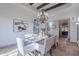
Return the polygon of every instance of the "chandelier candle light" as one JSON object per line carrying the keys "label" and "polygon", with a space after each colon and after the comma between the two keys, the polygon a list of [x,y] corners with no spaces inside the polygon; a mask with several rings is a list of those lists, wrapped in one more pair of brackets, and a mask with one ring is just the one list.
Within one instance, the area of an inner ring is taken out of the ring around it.
{"label": "chandelier candle light", "polygon": [[37,18],[39,19],[41,23],[43,23],[48,19],[48,15],[44,10],[43,8],[42,11],[37,14]]}

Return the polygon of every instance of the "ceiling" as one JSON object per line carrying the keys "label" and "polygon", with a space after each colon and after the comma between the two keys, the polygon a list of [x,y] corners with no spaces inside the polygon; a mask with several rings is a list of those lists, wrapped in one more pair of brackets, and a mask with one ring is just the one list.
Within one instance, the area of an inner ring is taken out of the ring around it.
{"label": "ceiling", "polygon": [[70,3],[22,3],[19,5],[22,5],[25,9],[27,7],[31,10],[36,14],[43,9],[47,12],[50,17],[54,16],[58,13],[60,12],[58,11],[62,11],[66,9],[66,8],[70,8],[72,4]]}
{"label": "ceiling", "polygon": [[37,11],[41,11],[39,10],[44,9],[46,11],[50,11],[58,8],[66,5],[70,3],[22,3],[22,5],[26,6],[29,5],[27,6],[33,10]]}
{"label": "ceiling", "polygon": [[[28,8],[32,11],[33,11],[36,16],[37,14],[37,13],[43,9],[47,12],[50,18],[51,21],[51,17],[52,18],[58,14],[58,18],[61,11],[62,13],[65,9],[66,12],[67,8],[69,8],[67,9],[71,8],[72,4],[70,3],[20,3],[21,6],[27,9]],[[40,6],[41,6],[41,7],[40,8]]]}
{"label": "ceiling", "polygon": [[52,6],[56,5],[56,3],[49,3],[51,4],[47,3],[36,3],[32,5],[31,6],[38,10],[45,9],[46,9]]}

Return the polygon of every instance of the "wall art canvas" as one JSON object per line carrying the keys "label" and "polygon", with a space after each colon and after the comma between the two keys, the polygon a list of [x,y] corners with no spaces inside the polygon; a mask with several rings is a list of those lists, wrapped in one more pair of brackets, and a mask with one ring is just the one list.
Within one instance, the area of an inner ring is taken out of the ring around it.
{"label": "wall art canvas", "polygon": [[33,26],[33,34],[39,34],[39,23],[37,19],[34,19]]}
{"label": "wall art canvas", "polygon": [[13,22],[13,32],[22,32],[27,30],[29,26],[28,27],[28,22],[26,21],[21,20],[23,19],[14,19]]}

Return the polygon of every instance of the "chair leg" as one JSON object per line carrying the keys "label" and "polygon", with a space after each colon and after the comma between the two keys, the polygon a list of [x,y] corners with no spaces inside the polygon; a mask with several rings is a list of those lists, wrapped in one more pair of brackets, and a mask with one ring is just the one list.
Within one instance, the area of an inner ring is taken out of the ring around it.
{"label": "chair leg", "polygon": [[20,55],[19,52],[19,50],[17,55],[19,56]]}
{"label": "chair leg", "polygon": [[51,46],[50,52],[50,56],[52,56],[52,48]]}
{"label": "chair leg", "polygon": [[45,55],[46,54],[42,55],[45,56]]}
{"label": "chair leg", "polygon": [[58,41],[57,43],[57,48],[58,46]]}
{"label": "chair leg", "polygon": [[24,56],[26,55],[22,55],[18,50],[18,54],[16,55],[20,56]]}

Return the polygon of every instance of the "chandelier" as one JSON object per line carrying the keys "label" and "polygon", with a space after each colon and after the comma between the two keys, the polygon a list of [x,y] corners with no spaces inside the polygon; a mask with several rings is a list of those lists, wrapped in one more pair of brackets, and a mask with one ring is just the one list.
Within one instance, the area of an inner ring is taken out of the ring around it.
{"label": "chandelier", "polygon": [[41,23],[43,23],[48,19],[48,15],[44,10],[43,8],[40,13],[39,11],[38,15],[37,13],[37,18],[39,19]]}

